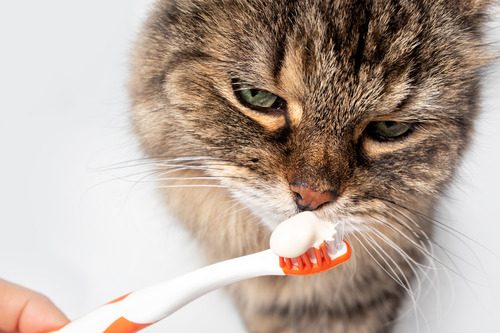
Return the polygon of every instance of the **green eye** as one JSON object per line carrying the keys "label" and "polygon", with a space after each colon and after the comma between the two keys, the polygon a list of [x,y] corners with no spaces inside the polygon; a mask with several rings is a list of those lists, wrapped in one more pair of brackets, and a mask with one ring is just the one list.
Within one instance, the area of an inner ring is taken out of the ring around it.
{"label": "green eye", "polygon": [[264,112],[272,110],[279,110],[283,109],[286,104],[283,99],[267,91],[255,88],[249,85],[239,83],[234,86],[235,93],[241,103],[248,107],[249,107],[258,111],[262,111]]}
{"label": "green eye", "polygon": [[402,122],[386,121],[380,121],[378,122],[371,122],[366,129],[366,133],[372,138],[378,141],[389,141],[398,139],[410,134],[413,129],[412,124]]}
{"label": "green eye", "polygon": [[269,108],[275,103],[278,98],[279,97],[266,91],[256,89],[245,86],[242,86],[240,92],[241,98],[246,102],[252,105],[260,107]]}

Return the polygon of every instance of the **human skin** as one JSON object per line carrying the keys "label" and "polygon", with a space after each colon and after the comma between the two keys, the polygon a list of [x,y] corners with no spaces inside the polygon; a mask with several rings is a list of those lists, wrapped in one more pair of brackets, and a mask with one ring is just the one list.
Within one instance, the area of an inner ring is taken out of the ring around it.
{"label": "human skin", "polygon": [[41,294],[10,282],[0,279],[0,333],[42,333],[59,328],[65,325],[68,321],[65,315],[45,296]]}

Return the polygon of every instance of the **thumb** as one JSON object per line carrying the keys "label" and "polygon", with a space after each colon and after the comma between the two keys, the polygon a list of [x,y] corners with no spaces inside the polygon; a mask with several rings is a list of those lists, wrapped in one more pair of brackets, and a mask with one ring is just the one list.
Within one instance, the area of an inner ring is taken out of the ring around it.
{"label": "thumb", "polygon": [[0,331],[27,333],[42,333],[59,328],[69,322],[62,312],[45,296],[25,288],[0,279]]}

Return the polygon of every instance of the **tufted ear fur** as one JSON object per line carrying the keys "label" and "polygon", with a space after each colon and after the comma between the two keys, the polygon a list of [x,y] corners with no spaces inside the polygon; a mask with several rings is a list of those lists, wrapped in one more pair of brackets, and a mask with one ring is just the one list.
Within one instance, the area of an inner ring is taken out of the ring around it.
{"label": "tufted ear fur", "polygon": [[491,8],[495,5],[500,4],[500,0],[458,0],[456,1],[445,1],[445,6],[447,6],[451,12],[458,14],[461,18],[462,22],[466,24],[470,27],[470,31],[474,32],[478,38],[482,38],[484,31],[484,26],[490,19]]}
{"label": "tufted ear fur", "polygon": [[[485,15],[488,10],[497,0],[460,0],[459,2],[461,3],[463,10],[469,14],[470,15]],[[452,1],[451,0],[450,4],[454,2]]]}

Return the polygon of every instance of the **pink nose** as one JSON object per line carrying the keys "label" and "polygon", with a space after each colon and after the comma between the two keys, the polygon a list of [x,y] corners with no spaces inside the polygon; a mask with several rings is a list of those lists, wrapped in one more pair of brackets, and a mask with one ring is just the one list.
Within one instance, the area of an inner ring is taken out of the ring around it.
{"label": "pink nose", "polygon": [[314,210],[322,205],[335,200],[337,196],[335,191],[316,191],[308,187],[295,185],[291,185],[290,188],[295,195],[295,200],[298,207],[301,211],[310,210]]}

